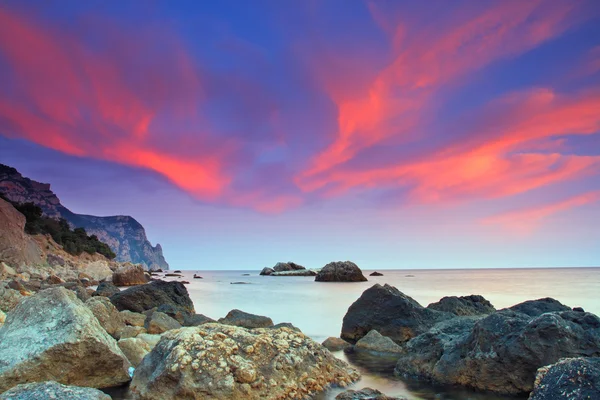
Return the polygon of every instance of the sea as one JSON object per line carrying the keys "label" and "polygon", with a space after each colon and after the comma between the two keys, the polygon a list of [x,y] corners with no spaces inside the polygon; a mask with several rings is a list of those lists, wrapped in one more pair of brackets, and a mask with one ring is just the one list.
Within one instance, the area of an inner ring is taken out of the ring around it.
{"label": "sea", "polygon": [[[337,283],[315,282],[313,277],[286,277],[260,276],[258,271],[182,271],[183,277],[170,279],[188,281],[187,287],[197,313],[216,319],[224,317],[232,308],[269,317],[276,323],[290,322],[316,341],[321,342],[330,336],[339,337],[343,318],[348,308],[368,288],[377,283],[392,285],[424,306],[437,301],[445,296],[482,295],[498,309],[509,307],[527,300],[551,297],[571,307],[581,307],[600,316],[600,268],[532,268],[525,269],[415,269],[379,270],[384,276],[368,276],[374,270],[362,270],[368,281],[356,283]],[[410,400],[503,400],[516,398],[498,396],[463,390],[452,387],[442,387],[393,376],[393,363],[385,363],[372,359],[336,352],[336,356],[343,359],[358,368],[362,374],[362,379],[349,388],[356,389],[367,387],[378,389],[389,396],[403,396]],[[319,400],[332,400],[342,390],[331,389],[315,398]],[[204,279],[193,279],[194,274],[200,275]]]}

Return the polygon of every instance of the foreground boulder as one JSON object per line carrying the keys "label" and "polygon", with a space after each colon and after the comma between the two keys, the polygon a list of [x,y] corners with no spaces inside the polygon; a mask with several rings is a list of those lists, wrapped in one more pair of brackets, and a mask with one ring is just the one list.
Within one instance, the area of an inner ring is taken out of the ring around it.
{"label": "foreground boulder", "polygon": [[370,332],[358,341],[354,347],[354,350],[358,352],[363,351],[373,353],[394,354],[398,354],[402,352],[402,348],[394,342],[389,338],[381,335],[380,333],[375,330],[371,330]]}
{"label": "foreground boulder", "polygon": [[234,309],[229,312],[225,317],[218,320],[218,322],[222,324],[242,327],[250,329],[257,328],[265,328],[273,326],[273,321],[269,317],[252,314],[244,312],[240,310]]}
{"label": "foreground boulder", "polygon": [[243,328],[218,324],[207,324],[200,327],[183,328],[165,333],[158,344],[143,360],[135,371],[130,388],[135,398],[156,400],[180,398],[193,399],[224,399],[303,398],[324,390],[329,384],[344,386],[360,378],[358,372],[334,356],[320,345],[301,333],[287,328],[247,330]]}
{"label": "foreground boulder", "polygon": [[153,309],[165,304],[171,305],[184,311],[190,314],[195,314],[194,306],[186,288],[181,282],[169,282],[158,280],[143,285],[132,287],[118,293],[110,297],[111,302],[116,306],[119,311],[128,310],[139,313]]}
{"label": "foreground boulder", "polygon": [[104,297],[92,297],[85,302],[86,307],[90,309],[100,324],[106,331],[110,335],[116,338],[120,337],[118,333],[125,325],[122,316],[108,298]]}
{"label": "foreground boulder", "polygon": [[341,338],[351,343],[355,343],[369,332],[374,329],[398,343],[402,343],[420,334],[425,332],[437,322],[453,317],[452,314],[437,311],[422,307],[418,302],[389,285],[376,284],[362,293],[359,299],[350,306],[343,320]]}
{"label": "foreground boulder", "polygon": [[399,360],[396,367],[396,374],[430,380],[443,384],[459,384],[480,390],[491,391],[504,394],[523,394],[532,391],[536,372],[540,367],[554,363],[563,357],[600,356],[600,319],[593,314],[570,311],[544,313],[535,317],[508,309],[500,311],[476,321],[470,330],[468,324],[463,323],[467,317],[459,317],[446,323],[446,330],[435,327],[429,332],[411,340],[405,346],[405,352]]}
{"label": "foreground boulder", "polygon": [[360,282],[367,281],[367,278],[363,275],[361,270],[355,263],[348,261],[342,262],[332,262],[324,266],[320,271],[315,278],[315,281],[324,282]]}
{"label": "foreground boulder", "polygon": [[119,340],[118,343],[119,348],[121,349],[128,359],[133,367],[137,368],[145,356],[151,351],[154,346],[150,345],[147,341],[137,338],[125,338]]}
{"label": "foreground boulder", "polygon": [[466,316],[490,314],[496,311],[496,310],[492,304],[482,296],[478,295],[471,295],[469,296],[463,296],[459,297],[455,296],[444,297],[439,302],[435,303],[429,304],[427,308],[439,311],[448,312],[460,316]]}
{"label": "foreground boulder", "polygon": [[0,400],[37,400],[48,399],[71,400],[111,400],[110,396],[96,389],[86,387],[70,386],[63,385],[54,381],[48,381],[46,382],[22,384],[16,386],[0,395]]}
{"label": "foreground boulder", "polygon": [[55,380],[61,383],[101,388],[121,385],[129,380],[128,369],[130,365],[114,339],[103,329],[94,315],[76,296],[73,292],[61,287],[42,291],[34,296],[24,299],[9,314],[0,332],[0,393],[20,383]]}
{"label": "foreground boulder", "polygon": [[149,280],[141,264],[123,263],[114,273],[112,279],[113,284],[117,286],[129,286],[142,285],[148,282]]}
{"label": "foreground boulder", "polygon": [[555,364],[540,368],[537,372],[533,390],[530,395],[529,400],[584,399],[600,399],[600,358],[572,358],[561,360]]}
{"label": "foreground boulder", "polygon": [[390,397],[375,389],[369,388],[364,388],[358,391],[352,390],[345,391],[339,394],[334,398],[337,400],[406,400],[406,397]]}

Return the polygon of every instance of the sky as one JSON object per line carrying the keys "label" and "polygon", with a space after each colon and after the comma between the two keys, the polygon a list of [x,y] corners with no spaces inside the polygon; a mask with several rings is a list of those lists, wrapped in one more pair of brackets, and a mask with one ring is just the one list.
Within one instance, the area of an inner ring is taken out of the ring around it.
{"label": "sky", "polygon": [[131,215],[143,224],[152,243],[160,243],[172,269],[260,269],[288,259],[314,269],[334,260],[352,260],[364,269],[600,266],[600,4],[597,0],[463,1],[259,1],[36,1],[10,0],[0,2],[0,160],[36,181],[49,182],[63,204],[74,212],[98,215]]}

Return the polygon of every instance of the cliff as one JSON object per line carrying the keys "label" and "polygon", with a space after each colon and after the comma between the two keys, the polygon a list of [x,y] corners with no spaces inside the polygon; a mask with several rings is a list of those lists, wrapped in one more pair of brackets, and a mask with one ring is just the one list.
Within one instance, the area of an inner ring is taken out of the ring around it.
{"label": "cliff", "polygon": [[62,205],[59,199],[50,189],[50,184],[40,183],[22,176],[16,169],[0,164],[0,193],[12,201],[22,203],[31,202],[39,206],[47,216],[55,218],[64,218],[75,227],[84,227],[89,234],[96,235],[99,240],[109,245],[117,256],[115,260],[124,262],[140,263],[150,270],[162,269],[166,271],[169,267],[162,253],[162,249],[159,244],[152,246],[148,240],[143,226],[131,216],[117,216],[101,217],[74,213]]}

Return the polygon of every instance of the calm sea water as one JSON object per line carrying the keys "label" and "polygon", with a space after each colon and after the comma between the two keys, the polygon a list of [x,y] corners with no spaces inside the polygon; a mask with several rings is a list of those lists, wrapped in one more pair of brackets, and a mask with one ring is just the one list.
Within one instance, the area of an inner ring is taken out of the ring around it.
{"label": "calm sea water", "polygon": [[[258,276],[259,271],[183,271],[184,278],[178,278],[191,282],[187,287],[197,312],[215,319],[225,316],[231,309],[240,309],[244,311],[271,317],[275,323],[291,322],[319,343],[329,336],[339,336],[343,318],[349,306],[360,296],[362,292],[376,283],[388,283],[426,306],[444,296],[478,294],[482,295],[498,309],[511,306],[526,300],[552,297],[571,307],[579,306],[590,312],[600,315],[600,268],[562,268],[556,269],[416,270],[379,270],[385,275],[380,277],[368,276],[369,282],[353,283],[328,283],[314,282],[314,277],[280,277]],[[374,387],[389,395],[402,395],[410,399],[479,400],[494,400],[503,398],[427,385],[393,377],[393,366],[367,359],[349,359],[342,352],[335,354],[359,368],[364,376],[353,388]],[[320,400],[333,399],[339,391],[332,390],[319,397]],[[194,272],[200,274],[204,279],[193,279]],[[246,282],[249,284],[232,284],[232,282]],[[365,276],[373,271],[364,270]]]}

